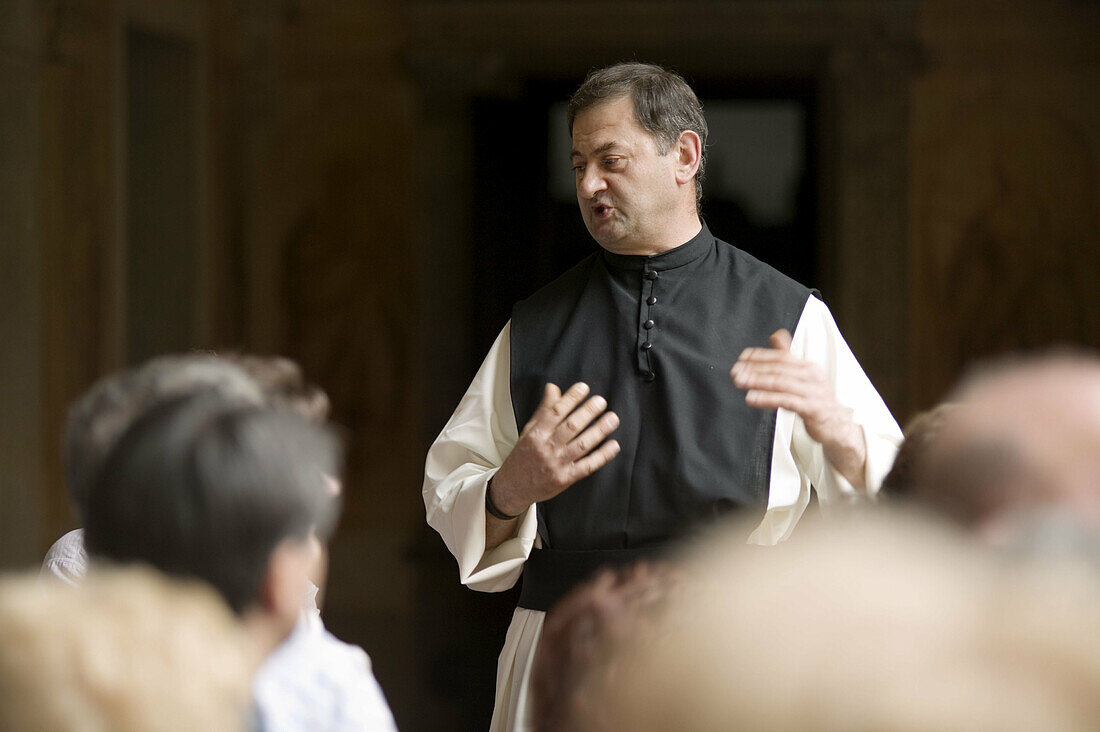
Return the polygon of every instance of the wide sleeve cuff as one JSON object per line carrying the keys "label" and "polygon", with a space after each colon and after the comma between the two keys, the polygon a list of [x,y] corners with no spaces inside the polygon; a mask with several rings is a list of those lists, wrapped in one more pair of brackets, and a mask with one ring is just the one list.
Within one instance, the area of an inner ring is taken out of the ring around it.
{"label": "wide sleeve cuff", "polygon": [[521,575],[523,566],[532,549],[537,531],[537,514],[534,506],[530,507],[520,516],[515,536],[486,551],[485,544],[486,519],[485,502],[488,481],[497,470],[493,469],[479,476],[460,491],[452,513],[455,535],[463,535],[467,543],[456,555],[459,560],[460,581],[473,589],[489,592],[503,591],[512,587]]}
{"label": "wide sleeve cuff", "polygon": [[510,328],[507,324],[497,339],[454,413],[427,453],[423,491],[427,521],[440,535],[458,563],[461,583],[482,591],[503,591],[514,585],[534,544],[537,528],[536,511],[531,507],[520,519],[515,536],[487,552],[485,542],[485,495],[487,484],[515,445],[518,435],[510,394]]}

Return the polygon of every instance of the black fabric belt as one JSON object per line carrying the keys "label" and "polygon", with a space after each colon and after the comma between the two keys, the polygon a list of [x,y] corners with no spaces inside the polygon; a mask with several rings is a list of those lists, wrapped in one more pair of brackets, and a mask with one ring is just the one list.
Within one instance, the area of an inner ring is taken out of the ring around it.
{"label": "black fabric belt", "polygon": [[524,566],[520,596],[518,606],[532,610],[549,611],[558,600],[602,569],[627,565],[640,561],[657,558],[666,547],[661,544],[638,548],[614,550],[571,550],[533,549]]}

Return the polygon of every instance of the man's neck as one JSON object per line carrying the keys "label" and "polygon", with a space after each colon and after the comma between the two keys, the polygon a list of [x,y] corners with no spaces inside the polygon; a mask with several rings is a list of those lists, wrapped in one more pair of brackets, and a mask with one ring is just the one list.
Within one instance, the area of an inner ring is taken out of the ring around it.
{"label": "man's neck", "polygon": [[285,620],[264,611],[258,607],[254,606],[247,609],[241,616],[242,626],[246,634],[250,638],[259,658],[264,658],[274,650],[289,634],[293,627],[293,623],[288,627]]}
{"label": "man's neck", "polygon": [[702,228],[702,223],[697,214],[693,214],[689,217],[684,217],[678,220],[672,225],[664,228],[660,232],[648,237],[644,241],[627,243],[620,246],[609,246],[605,248],[614,254],[648,256],[654,256],[681,246],[697,236]]}

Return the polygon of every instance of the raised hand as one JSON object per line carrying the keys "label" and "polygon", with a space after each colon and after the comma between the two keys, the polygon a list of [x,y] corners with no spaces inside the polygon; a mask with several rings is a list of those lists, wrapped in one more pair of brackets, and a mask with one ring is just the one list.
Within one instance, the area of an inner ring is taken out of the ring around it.
{"label": "raised hand", "polygon": [[604,439],[620,425],[617,415],[607,410],[606,399],[597,395],[585,400],[590,388],[584,383],[573,384],[563,395],[556,385],[547,383],[541,403],[523,429],[514,448],[493,478],[490,487],[492,501],[499,510],[509,515],[519,515],[533,504],[553,497],[574,483],[598,470],[616,456],[620,449],[617,441]]}
{"label": "raised hand", "polygon": [[809,436],[822,445],[830,463],[855,486],[863,487],[866,447],[862,429],[853,421],[850,410],[837,401],[833,387],[823,368],[817,364],[790,354],[791,336],[784,328],[769,336],[770,348],[749,348],[744,350],[730,372],[734,385],[746,391],[746,403],[754,407],[768,410],[782,408],[798,414],[802,418]]}

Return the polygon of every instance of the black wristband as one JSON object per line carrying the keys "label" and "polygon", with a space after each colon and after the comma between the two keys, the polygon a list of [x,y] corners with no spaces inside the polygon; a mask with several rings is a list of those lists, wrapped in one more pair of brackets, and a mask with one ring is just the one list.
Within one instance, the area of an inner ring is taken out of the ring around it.
{"label": "black wristband", "polygon": [[491,477],[486,486],[485,501],[485,509],[493,517],[503,521],[509,521],[517,519],[522,514],[508,515],[501,511],[494,503],[491,493],[492,480]]}

